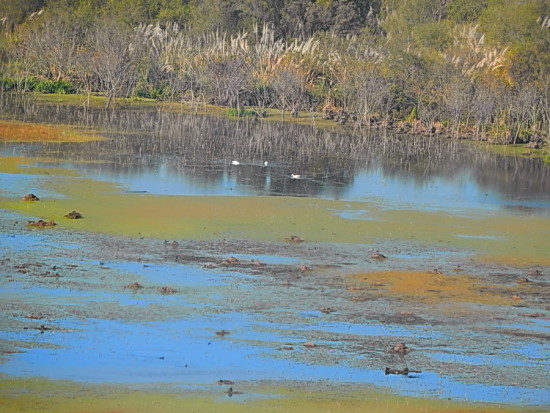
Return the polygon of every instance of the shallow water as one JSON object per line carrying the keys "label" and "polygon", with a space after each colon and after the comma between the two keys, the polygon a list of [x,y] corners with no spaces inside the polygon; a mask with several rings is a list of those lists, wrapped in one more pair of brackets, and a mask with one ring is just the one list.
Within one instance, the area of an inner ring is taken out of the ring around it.
{"label": "shallow water", "polygon": [[[394,209],[448,214],[457,220],[452,234],[461,244],[430,243],[390,236],[372,243],[334,243],[327,240],[299,244],[232,238],[201,241],[180,240],[176,246],[154,238],[95,233],[75,227],[35,230],[21,224],[34,216],[33,209],[3,210],[0,222],[0,295],[4,317],[0,320],[2,359],[0,373],[95,382],[130,383],[174,383],[182,387],[212,385],[221,378],[242,381],[326,381],[381,386],[402,394],[526,405],[550,405],[548,394],[548,279],[550,269],[540,262],[529,286],[519,286],[515,280],[528,271],[525,267],[475,261],[475,242],[500,242],[507,246],[512,236],[487,224],[483,234],[470,234],[460,224],[460,218],[498,219],[535,217],[550,228],[550,187],[547,168],[540,159],[503,157],[460,142],[384,136],[353,136],[346,132],[315,131],[307,127],[140,110],[109,111],[2,101],[2,116],[24,120],[79,125],[98,130],[111,139],[99,142],[60,144],[0,144],[0,155],[37,159],[27,173],[0,173],[0,196],[11,200],[31,191],[56,201],[71,197],[50,189],[61,177],[49,172],[67,170],[95,180],[119,184],[118,193],[184,196],[242,196],[310,197],[364,204],[329,210],[345,221],[378,223],[372,204],[390,220]],[[384,271],[424,271],[442,267],[450,278],[459,264],[484,288],[500,298],[493,303],[469,296],[464,302],[427,301],[430,292],[411,298],[383,286],[371,285],[373,273]],[[385,367],[422,370],[407,377],[383,374]],[[414,348],[406,357],[387,352],[399,341]],[[391,257],[382,263],[369,257],[379,247]],[[221,263],[231,255],[241,262],[235,266]],[[172,286],[174,293],[163,295],[158,288]],[[523,296],[521,303],[510,298],[515,292]],[[290,173],[301,173],[301,179],[291,179]],[[304,347],[304,342],[315,342],[315,348]],[[152,214],[150,220],[168,225]],[[311,267],[311,271],[299,269],[302,263]],[[128,288],[137,281],[142,289]],[[32,174],[38,166],[44,173]]]}
{"label": "shallow water", "polygon": [[[491,153],[462,142],[411,136],[405,139],[376,132],[356,138],[343,131],[320,130],[298,125],[284,125],[274,122],[237,121],[202,115],[187,116],[159,111],[131,110],[113,112],[96,109],[84,110],[80,107],[39,105],[25,100],[16,105],[8,98],[0,102],[0,111],[5,117],[40,122],[64,123],[95,129],[111,139],[88,143],[4,144],[0,151],[2,156],[46,156],[51,158],[47,165],[73,169],[87,177],[121,184],[124,190],[169,195],[221,195],[225,196],[266,195],[310,196],[338,200],[378,202],[389,207],[396,205],[425,210],[507,209],[522,214],[537,214],[550,215],[550,187],[549,170],[540,159],[504,156]],[[299,174],[301,179],[292,179],[290,174]]]}

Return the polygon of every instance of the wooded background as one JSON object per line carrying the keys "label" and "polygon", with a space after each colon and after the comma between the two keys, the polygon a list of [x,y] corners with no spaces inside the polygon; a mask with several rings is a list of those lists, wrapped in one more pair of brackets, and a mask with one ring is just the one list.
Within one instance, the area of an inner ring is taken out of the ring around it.
{"label": "wooded background", "polygon": [[268,108],[286,110],[296,117],[300,112],[321,111],[327,116],[358,125],[388,125],[403,122],[428,132],[441,132],[458,137],[472,137],[505,143],[543,143],[550,134],[550,2],[545,0],[206,0],[0,0],[0,79],[3,90],[34,90],[44,92],[103,94],[110,100],[120,97],[141,97],[172,101],[187,100],[200,101],[237,108],[236,114],[247,113],[243,108],[252,107],[259,116]]}

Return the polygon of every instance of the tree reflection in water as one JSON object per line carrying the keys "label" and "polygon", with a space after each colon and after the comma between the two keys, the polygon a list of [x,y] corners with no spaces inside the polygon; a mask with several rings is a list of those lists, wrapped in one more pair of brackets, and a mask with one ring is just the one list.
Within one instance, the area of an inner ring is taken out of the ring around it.
{"label": "tree reflection in water", "polygon": [[[436,181],[452,186],[475,184],[478,195],[485,191],[505,200],[519,201],[504,206],[550,215],[550,191],[549,168],[539,159],[498,155],[455,140],[406,135],[390,135],[378,130],[322,129],[310,126],[250,119],[232,120],[217,116],[183,114],[152,108],[106,110],[102,109],[85,109],[79,106],[40,104],[11,95],[4,95],[0,102],[0,107],[5,117],[32,122],[64,123],[95,129],[107,136],[109,140],[87,143],[69,143],[19,146],[22,156],[50,156],[64,162],[86,161],[85,168],[95,173],[122,176],[147,175],[151,178],[185,181],[188,187],[203,188],[203,194],[216,187],[241,194],[311,196],[335,199],[344,199],[352,186],[353,192],[361,194],[361,186],[382,184],[386,181],[401,181],[420,189]],[[359,176],[376,177],[378,182],[355,181]],[[300,173],[303,179],[289,179],[292,173]],[[458,188],[455,198],[464,197],[463,189]],[[231,160],[238,160],[240,165],[232,165]],[[4,150],[17,146],[5,144]]]}

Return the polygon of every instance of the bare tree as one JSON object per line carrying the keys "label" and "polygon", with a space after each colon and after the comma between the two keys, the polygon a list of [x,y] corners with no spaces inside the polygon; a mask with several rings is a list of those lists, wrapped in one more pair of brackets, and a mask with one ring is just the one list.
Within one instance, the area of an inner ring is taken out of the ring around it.
{"label": "bare tree", "polygon": [[88,55],[90,67],[94,77],[96,89],[108,96],[107,107],[111,104],[113,98],[124,96],[130,96],[134,89],[137,81],[138,65],[144,49],[141,41],[130,28],[112,19],[106,19],[97,23],[91,36]]}
{"label": "bare tree", "polygon": [[293,117],[298,117],[301,105],[304,103],[306,94],[306,81],[305,76],[301,75],[296,69],[286,68],[276,73],[272,81],[272,85],[279,99],[283,119],[284,117],[284,110],[290,110]]}
{"label": "bare tree", "polygon": [[87,26],[70,18],[67,13],[61,10],[57,10],[51,13],[45,12],[31,20],[20,46],[25,61],[35,68],[36,72],[56,81],[71,77],[75,69],[76,62],[83,39],[87,32]]}
{"label": "bare tree", "polygon": [[207,81],[212,91],[216,96],[215,101],[217,104],[240,108],[240,94],[247,89],[250,83],[250,67],[243,57],[231,57],[214,60],[207,65],[205,73],[207,77]]}

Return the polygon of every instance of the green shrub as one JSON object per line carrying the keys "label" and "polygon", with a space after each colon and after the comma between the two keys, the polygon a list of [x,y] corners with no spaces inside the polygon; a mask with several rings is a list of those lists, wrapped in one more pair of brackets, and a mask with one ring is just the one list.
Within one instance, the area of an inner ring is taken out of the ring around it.
{"label": "green shrub", "polygon": [[16,89],[17,85],[17,83],[14,79],[10,78],[1,78],[0,81],[0,89],[4,90],[5,91],[10,91]]}
{"label": "green shrub", "polygon": [[264,110],[248,109],[243,109],[231,108],[227,110],[226,115],[230,117],[243,117],[248,116],[252,117],[256,116],[261,117],[266,117],[268,113]]}
{"label": "green shrub", "polygon": [[33,87],[29,86],[29,89],[39,92],[44,93],[48,93],[71,94],[76,93],[76,88],[69,82],[65,80],[52,81],[46,79],[36,80],[36,83],[32,83]]}
{"label": "green shrub", "polygon": [[414,106],[411,111],[411,113],[407,116],[406,121],[410,122],[414,122],[414,121],[418,120],[417,109],[417,108],[418,107]]}
{"label": "green shrub", "polygon": [[64,80],[55,81],[44,79],[39,79],[35,77],[28,77],[18,82],[14,78],[0,78],[0,89],[7,91],[23,88],[27,91],[35,91],[43,93],[76,94],[76,89],[71,82]]}

